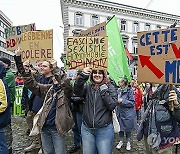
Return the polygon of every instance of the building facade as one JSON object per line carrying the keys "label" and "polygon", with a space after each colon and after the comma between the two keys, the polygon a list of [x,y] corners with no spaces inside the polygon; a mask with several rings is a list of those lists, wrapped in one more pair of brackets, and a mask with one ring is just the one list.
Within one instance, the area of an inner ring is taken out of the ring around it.
{"label": "building facade", "polygon": [[7,51],[6,49],[6,45],[5,30],[3,30],[7,27],[11,27],[12,26],[12,22],[0,9],[0,57],[6,57],[10,59],[12,63],[11,62],[11,67],[14,72],[15,70],[15,64],[13,56],[15,54],[11,51]]}
{"label": "building facade", "polygon": [[123,40],[125,46],[133,57],[133,63],[129,67],[132,75],[135,79],[137,76],[137,55],[138,51],[137,44],[137,32],[142,31],[147,31],[151,30],[164,29],[175,23],[180,26],[180,16],[165,13],[146,9],[121,4],[107,1],[103,0],[61,0],[62,11],[63,15],[64,31],[64,40],[68,36],[74,36],[83,30],[85,30],[97,24],[108,20],[114,15],[116,16],[118,24]]}

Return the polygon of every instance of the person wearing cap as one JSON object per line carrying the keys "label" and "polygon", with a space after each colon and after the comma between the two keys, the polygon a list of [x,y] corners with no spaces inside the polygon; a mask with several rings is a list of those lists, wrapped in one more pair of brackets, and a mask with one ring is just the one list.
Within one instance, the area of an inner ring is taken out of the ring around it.
{"label": "person wearing cap", "polygon": [[6,69],[7,72],[5,78],[4,78],[8,85],[10,91],[11,99],[11,104],[12,102],[11,106],[15,100],[15,77],[10,68],[11,64],[11,60],[5,57],[1,57],[0,60],[4,65]]}
{"label": "person wearing cap", "polygon": [[[15,100],[15,77],[10,68],[11,64],[11,60],[5,57],[1,57],[0,60],[3,64],[6,70],[6,77],[5,75],[4,79],[6,82],[8,86],[10,94],[10,107],[11,105],[12,107]],[[10,154],[12,153],[12,143],[13,139],[12,134],[11,123],[9,123],[4,130],[5,131],[6,139],[8,143],[8,147],[9,151]],[[11,111],[13,111],[12,109]]]}
{"label": "person wearing cap", "polygon": [[[15,55],[14,57],[18,71],[20,72],[24,79],[25,86],[33,93],[38,96],[43,100],[42,112],[40,114],[37,124],[39,128],[40,133],[42,142],[43,153],[46,154],[66,154],[65,138],[65,134],[73,127],[74,123],[71,111],[70,111],[68,102],[72,94],[72,87],[68,78],[67,80],[66,74],[61,69],[57,67],[57,61],[53,60],[49,61],[51,72],[53,75],[53,79],[52,77],[53,83],[51,84],[41,84],[36,81],[35,80],[32,76],[32,74],[30,70],[25,71],[23,64],[21,60],[21,55],[22,51],[19,49],[15,51]],[[43,71],[47,71],[46,66],[41,66],[44,67]]]}

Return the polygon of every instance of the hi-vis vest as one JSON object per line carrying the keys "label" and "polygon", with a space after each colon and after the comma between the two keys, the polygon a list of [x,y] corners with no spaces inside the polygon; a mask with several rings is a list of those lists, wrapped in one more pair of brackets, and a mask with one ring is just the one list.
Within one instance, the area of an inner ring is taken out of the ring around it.
{"label": "hi-vis vest", "polygon": [[2,80],[0,78],[0,113],[3,113],[6,109],[8,105],[6,91],[5,86]]}

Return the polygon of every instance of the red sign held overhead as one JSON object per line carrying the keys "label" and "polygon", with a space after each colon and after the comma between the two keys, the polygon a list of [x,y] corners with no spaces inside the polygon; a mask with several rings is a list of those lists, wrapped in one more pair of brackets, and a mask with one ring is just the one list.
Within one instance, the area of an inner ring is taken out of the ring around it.
{"label": "red sign held overhead", "polygon": [[150,60],[151,56],[147,56],[139,55],[139,59],[142,66],[142,67],[147,66],[159,79],[164,75]]}

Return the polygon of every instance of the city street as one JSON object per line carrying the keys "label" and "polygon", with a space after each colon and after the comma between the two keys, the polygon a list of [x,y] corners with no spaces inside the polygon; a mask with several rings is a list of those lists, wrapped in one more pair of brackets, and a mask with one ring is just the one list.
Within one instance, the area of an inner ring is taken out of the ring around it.
{"label": "city street", "polygon": [[[27,125],[25,119],[26,118],[20,117],[12,117],[12,121],[13,137],[14,141],[13,142],[13,154],[24,154],[24,148],[31,144],[31,138],[26,135]],[[145,154],[145,149],[144,145],[142,141],[141,142],[137,142],[136,138],[135,140],[135,135],[133,135],[132,149],[128,152],[127,153],[125,145],[120,151],[119,151],[114,148],[114,153],[115,154],[121,153],[126,154]],[[72,144],[72,132],[70,132],[67,134],[66,141],[67,149],[69,149]],[[116,133],[115,138],[114,147],[118,144],[118,137]],[[36,154],[38,151],[38,149],[36,149],[36,150],[27,154]],[[83,152],[80,150],[75,154],[80,154]]]}

